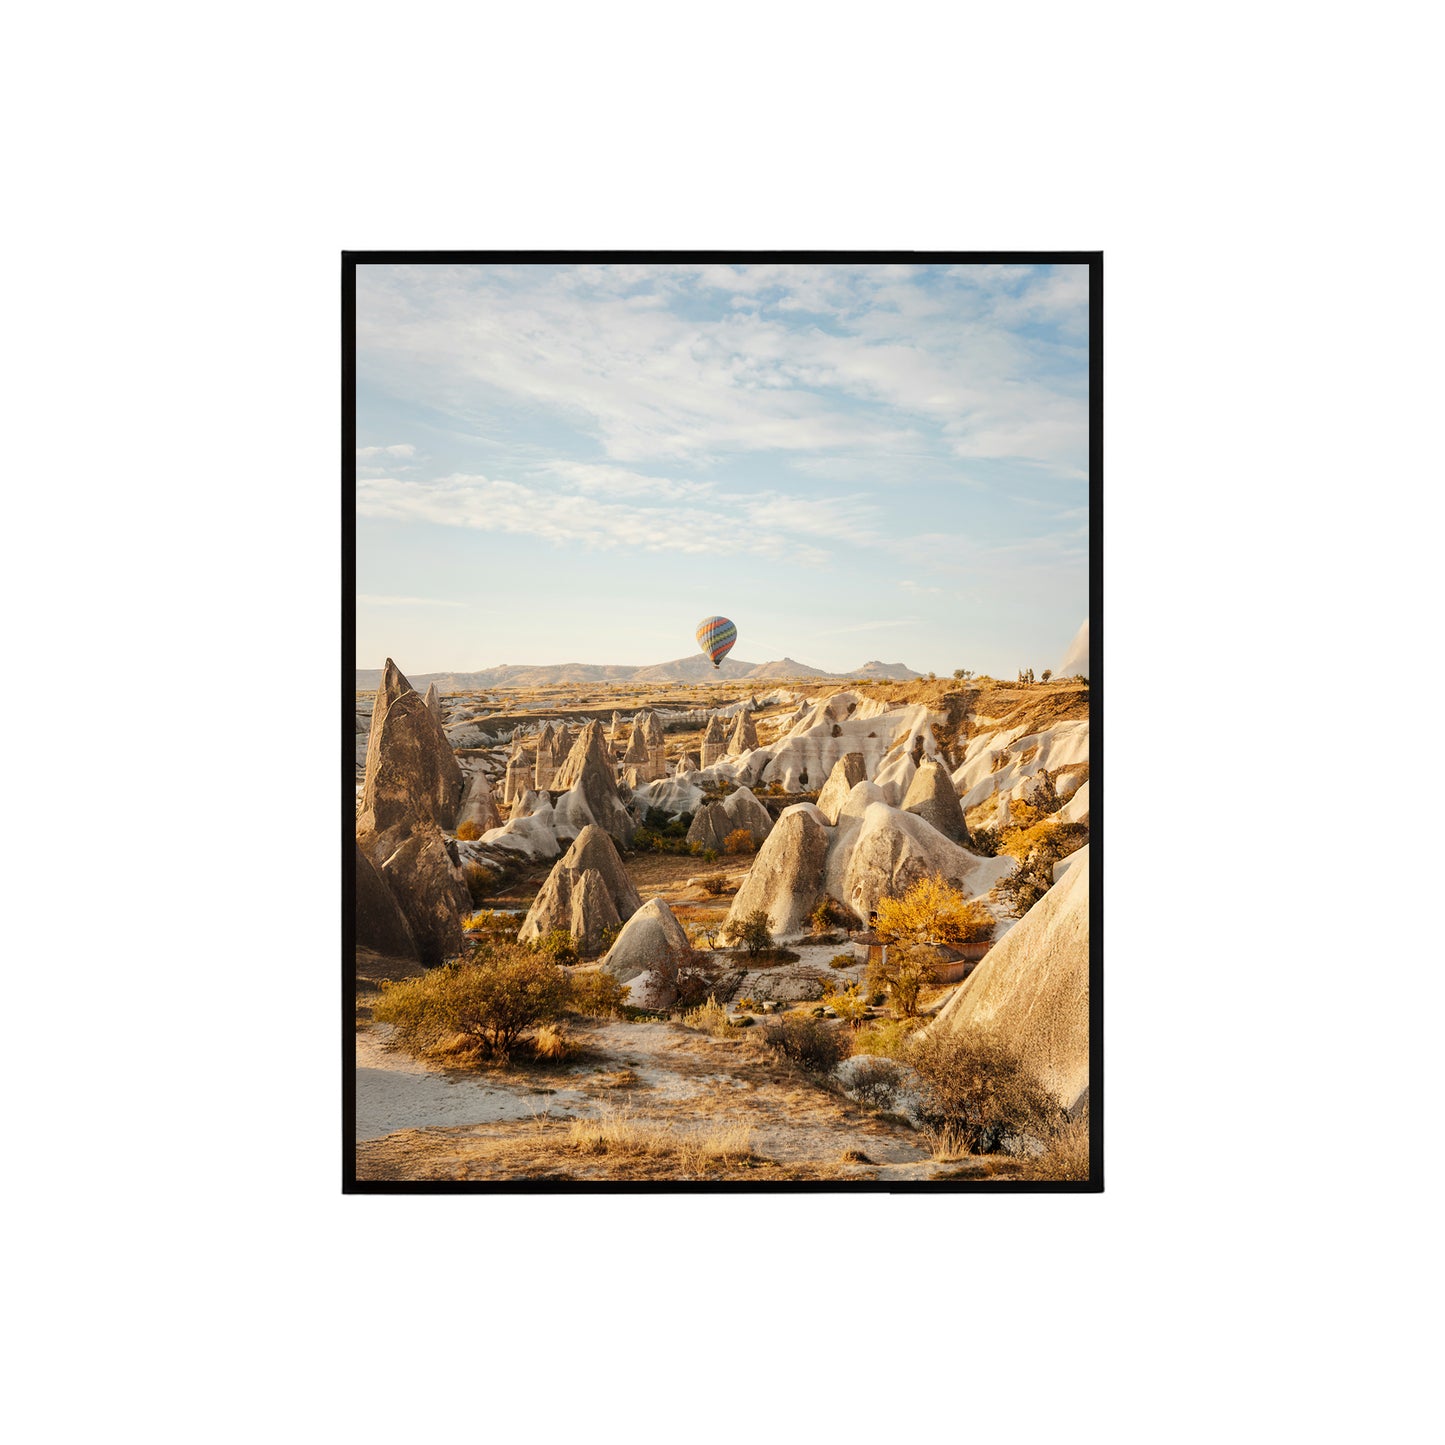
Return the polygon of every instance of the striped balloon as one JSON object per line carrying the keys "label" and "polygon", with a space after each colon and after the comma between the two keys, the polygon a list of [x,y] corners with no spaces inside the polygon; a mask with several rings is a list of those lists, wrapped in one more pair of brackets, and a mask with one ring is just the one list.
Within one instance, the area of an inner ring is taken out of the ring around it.
{"label": "striped balloon", "polygon": [[723,616],[712,616],[703,620],[697,627],[696,638],[701,650],[710,657],[715,669],[734,646],[737,638],[737,629],[733,622]]}

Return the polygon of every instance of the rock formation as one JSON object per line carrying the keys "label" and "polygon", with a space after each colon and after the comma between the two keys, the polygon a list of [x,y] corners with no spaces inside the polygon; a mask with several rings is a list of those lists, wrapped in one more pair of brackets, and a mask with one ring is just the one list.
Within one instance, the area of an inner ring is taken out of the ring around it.
{"label": "rock formation", "polygon": [[1008,793],[996,789],[997,799],[996,815],[994,825],[996,831],[1000,833],[1011,826],[1011,807]]}
{"label": "rock formation", "polygon": [[440,725],[443,719],[440,696],[434,681],[429,683],[424,698],[424,702]]}
{"label": "rock formation", "polygon": [[1041,1083],[1067,1108],[1074,1109],[1087,1091],[1089,1074],[1089,862],[1087,845],[1065,860],[1071,864],[1061,878],[994,947],[929,1028],[938,1032],[990,1033],[1019,1055]]}
{"label": "rock formation", "polygon": [[553,754],[559,765],[567,758],[575,741],[565,721],[557,723],[553,733]]}
{"label": "rock formation", "polygon": [[774,825],[772,815],[748,787],[740,787],[725,798],[723,805],[729,821],[728,832],[745,827],[749,832],[755,846],[761,846],[772,832]]}
{"label": "rock formation", "polygon": [[947,838],[970,847],[971,840],[951,777],[939,763],[928,759],[920,765],[903,799],[902,809],[925,819]]}
{"label": "rock formation", "polygon": [[659,721],[653,711],[649,710],[645,713],[644,736],[648,752],[651,775],[650,781],[665,777],[667,770],[665,737]]}
{"label": "rock formation", "polygon": [[815,806],[804,803],[785,809],[759,853],[729,911],[727,922],[729,926],[759,907],[767,912],[772,933],[779,938],[797,935],[807,929],[809,916],[822,899],[829,839],[828,832]]}
{"label": "rock formation", "polygon": [[417,945],[406,917],[381,875],[357,843],[355,849],[355,944],[387,956],[411,960],[418,959]]}
{"label": "rock formation", "polygon": [[726,753],[727,747],[726,735],[719,717],[715,713],[709,719],[701,741],[701,768],[706,769],[711,767]]}
{"label": "rock formation", "polygon": [[531,781],[520,739],[515,742],[507,760],[502,793],[502,802],[508,804],[514,803],[529,787]]}
{"label": "rock formation", "polygon": [[373,863],[378,861],[376,851],[365,842],[368,835],[391,834],[425,822],[449,829],[454,828],[463,788],[463,775],[444,733],[421,697],[410,689],[388,704],[384,716],[371,732],[357,831]]}
{"label": "rock formation", "polygon": [[639,779],[644,782],[653,780],[651,776],[651,759],[645,735],[641,727],[634,723],[628,745],[623,755],[624,768],[635,769]]}
{"label": "rock formation", "polygon": [[859,783],[866,780],[866,763],[862,752],[852,752],[841,757],[833,767],[817,801],[817,807],[829,824],[837,824],[839,811],[854,787]]}
{"label": "rock formation", "polygon": [[[980,858],[942,834],[924,819],[881,802],[868,804],[859,823],[844,830],[841,817],[834,857],[829,861],[829,879],[841,885],[834,895],[865,923],[883,896],[899,897],[924,876],[938,874],[971,898],[988,892],[997,881],[1017,869],[1012,858]],[[859,788],[874,788],[878,785],[859,784]]]}
{"label": "rock formation", "polygon": [[602,968],[621,981],[627,982],[648,971],[655,971],[665,975],[673,971],[673,960],[688,950],[689,945],[685,931],[664,900],[652,899],[632,914],[602,961]]}
{"label": "rock formation", "polygon": [[584,727],[552,781],[553,793],[561,792],[554,804],[558,829],[581,833],[587,824],[594,823],[604,829],[619,846],[630,847],[636,825],[619,791],[600,721],[591,721]]}
{"label": "rock formation", "polygon": [[759,743],[756,727],[751,711],[744,708],[737,716],[728,744],[727,752],[731,755],[739,755],[757,748]]}
{"label": "rock formation", "polygon": [[[603,930],[627,921],[641,906],[641,899],[626,872],[609,834],[593,823],[585,827],[552,870],[522,924],[518,937],[524,943],[559,928],[570,931],[580,952],[591,953],[601,946]],[[600,726],[595,736],[602,742]]]}
{"label": "rock formation", "polygon": [[724,851],[725,840],[733,825],[722,802],[706,802],[695,814],[686,836],[687,843],[697,845],[705,850],[712,850],[720,854]]}
{"label": "rock formation", "polygon": [[1059,812],[1057,816],[1060,821],[1081,823],[1087,826],[1090,820],[1089,797],[1089,783],[1087,779],[1072,796]]}
{"label": "rock formation", "polygon": [[620,745],[622,721],[620,712],[614,710],[608,732],[608,742],[611,749],[615,752]]}
{"label": "rock formation", "polygon": [[550,724],[544,724],[536,745],[536,754],[534,780],[535,787],[539,792],[551,786],[557,763],[554,753],[554,735]]}
{"label": "rock formation", "polygon": [[[439,829],[433,824],[423,824],[407,835],[380,866],[380,874],[404,914],[416,942],[418,956],[423,964],[436,965],[462,950],[463,942],[460,919],[471,907],[470,891]],[[418,696],[417,702],[425,712],[425,705]]]}
{"label": "rock formation", "polygon": [[501,826],[502,821],[485,774],[480,771],[466,773],[466,784],[457,816],[457,827],[469,822],[474,824],[483,832]]}

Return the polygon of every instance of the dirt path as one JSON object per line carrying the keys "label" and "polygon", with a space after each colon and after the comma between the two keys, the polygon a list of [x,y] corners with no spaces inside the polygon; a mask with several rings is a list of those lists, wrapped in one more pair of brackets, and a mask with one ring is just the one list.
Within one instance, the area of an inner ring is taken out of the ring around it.
{"label": "dirt path", "polygon": [[[912,1179],[933,1177],[938,1170],[918,1134],[831,1092],[739,1031],[736,1037],[715,1039],[668,1022],[594,1024],[575,1031],[576,1052],[564,1062],[465,1072],[431,1067],[387,1046],[386,1026],[363,1028],[357,1034],[358,1168],[362,1178],[597,1178]],[[622,1126],[644,1143],[595,1153],[580,1152],[574,1127],[580,1120]],[[746,1144],[699,1165],[697,1150],[723,1135]]]}

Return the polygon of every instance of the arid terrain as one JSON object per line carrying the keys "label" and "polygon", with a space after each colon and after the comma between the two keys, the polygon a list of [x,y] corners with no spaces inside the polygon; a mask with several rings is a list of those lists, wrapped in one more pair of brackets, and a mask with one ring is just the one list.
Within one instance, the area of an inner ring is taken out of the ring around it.
{"label": "arid terrain", "polygon": [[[1087,1099],[1088,687],[1082,680],[1007,684],[990,679],[589,681],[419,694],[390,663],[377,693],[357,692],[358,912],[356,965],[357,1175],[360,1180],[870,1180],[1081,1178]],[[504,1046],[431,990],[478,979],[488,959],[572,989]],[[954,1098],[947,1069],[980,1072],[978,1047],[1006,1047],[999,1087]],[[1030,1127],[996,1105],[1016,1084]]]}

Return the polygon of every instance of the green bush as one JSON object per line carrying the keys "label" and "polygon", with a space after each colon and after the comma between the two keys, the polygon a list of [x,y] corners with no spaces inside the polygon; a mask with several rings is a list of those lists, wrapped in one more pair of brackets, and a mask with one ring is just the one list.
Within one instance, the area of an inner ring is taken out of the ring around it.
{"label": "green bush", "polygon": [[769,915],[765,909],[758,908],[727,925],[727,936],[735,946],[743,948],[751,958],[772,948],[773,943]]}
{"label": "green bush", "polygon": [[533,950],[543,955],[556,964],[571,965],[578,962],[579,956],[572,934],[569,930],[557,929],[541,935],[530,943]]}
{"label": "green bush", "polygon": [[855,1033],[853,1039],[853,1053],[871,1055],[900,1060],[904,1058],[910,1037],[919,1025],[917,1019],[876,1019],[863,1024]]}
{"label": "green bush", "polygon": [[717,896],[725,892],[728,887],[728,878],[726,874],[720,873],[706,876],[702,881],[703,891],[712,896]]}

